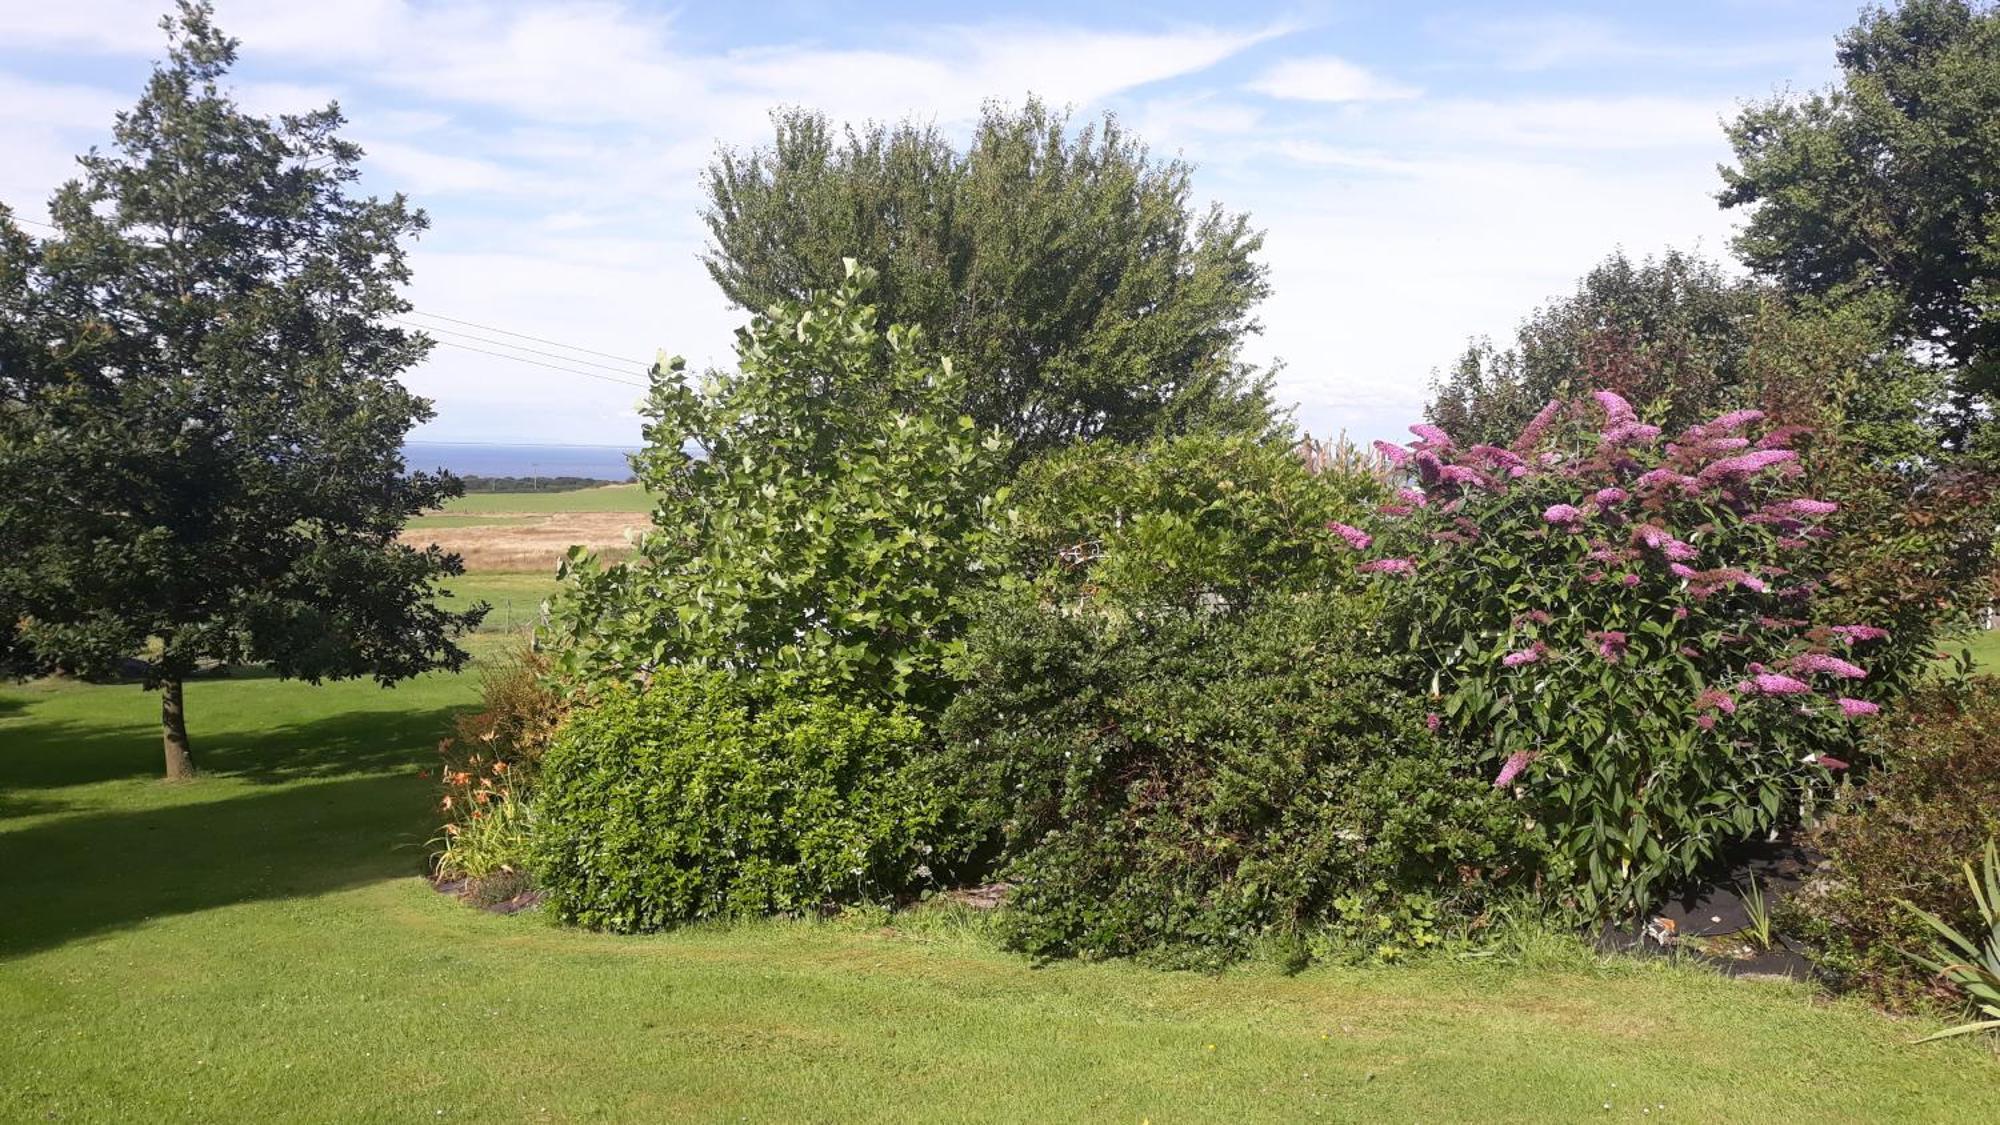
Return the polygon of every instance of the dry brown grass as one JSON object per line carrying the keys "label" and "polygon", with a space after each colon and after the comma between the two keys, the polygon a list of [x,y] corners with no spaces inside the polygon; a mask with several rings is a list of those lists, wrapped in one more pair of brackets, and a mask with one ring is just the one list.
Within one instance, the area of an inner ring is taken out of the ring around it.
{"label": "dry brown grass", "polygon": [[520,572],[553,570],[568,547],[579,544],[596,549],[607,561],[630,553],[628,529],[635,535],[648,523],[646,514],[625,512],[583,512],[539,515],[526,518],[517,514],[494,513],[495,523],[460,527],[427,527],[405,531],[403,541],[420,547],[434,542],[462,557],[469,572]]}

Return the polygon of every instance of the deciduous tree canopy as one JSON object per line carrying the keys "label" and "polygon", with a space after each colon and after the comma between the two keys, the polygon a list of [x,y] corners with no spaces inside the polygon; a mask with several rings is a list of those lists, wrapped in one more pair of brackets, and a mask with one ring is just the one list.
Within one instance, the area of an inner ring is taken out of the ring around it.
{"label": "deciduous tree canopy", "polygon": [[839,287],[846,256],[878,270],[882,321],[917,326],[965,372],[968,413],[1014,437],[1017,459],[1082,437],[1128,440],[1210,426],[1260,432],[1272,423],[1266,380],[1241,362],[1237,347],[1259,327],[1251,312],[1267,291],[1264,267],[1253,259],[1263,240],[1244,215],[1190,207],[1189,166],[1179,160],[1157,162],[1110,117],[1072,133],[1067,116],[1030,99],[1017,113],[989,104],[966,151],[960,152],[933,127],[910,123],[834,131],[822,115],[804,110],[779,111],[770,147],[721,153],[708,171],[709,272],[731,300],[752,313]]}

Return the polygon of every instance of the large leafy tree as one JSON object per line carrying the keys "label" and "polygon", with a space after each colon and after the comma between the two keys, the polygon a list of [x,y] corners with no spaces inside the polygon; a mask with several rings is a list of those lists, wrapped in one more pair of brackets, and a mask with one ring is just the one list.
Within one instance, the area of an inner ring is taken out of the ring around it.
{"label": "large leafy tree", "polygon": [[1841,77],[1834,87],[1799,98],[1780,97],[1745,110],[1727,129],[1737,165],[1723,168],[1722,205],[1751,209],[1736,248],[1746,262],[1795,293],[1838,296],[1875,291],[1892,296],[1898,340],[1929,354],[1953,377],[1963,417],[1973,414],[1978,397],[2000,390],[2000,145],[2000,7],[1966,0],[1908,0],[1892,9],[1871,8],[1837,43]]}
{"label": "large leafy tree", "polygon": [[451,640],[484,610],[454,615],[434,606],[434,579],[460,572],[456,557],[396,541],[405,518],[457,493],[452,478],[402,471],[401,440],[432,409],[395,378],[424,355],[429,341],[383,325],[383,317],[408,310],[397,289],[408,277],[403,245],[426,221],[403,200],[351,196],[360,149],[340,139],[337,107],[270,120],[243,114],[220,87],[237,45],[213,27],[207,5],[187,3],[164,22],[170,49],[135,107],[117,116],[114,149],[81,157],[82,174],[53,197],[54,236],[31,240],[0,211],[0,599],[13,627],[12,645],[34,659],[90,673],[148,653],[145,686],[160,689],[167,776],[193,772],[181,684],[204,661],[262,661],[286,677],[374,676],[387,683],[432,667],[458,668],[467,657]]}
{"label": "large leafy tree", "polygon": [[779,111],[770,147],[720,153],[707,174],[708,270],[730,300],[752,313],[838,287],[847,256],[879,271],[878,299],[885,322],[919,326],[966,373],[965,408],[982,425],[997,426],[1014,438],[1017,459],[1080,438],[1126,440],[1207,427],[1261,432],[1272,424],[1267,380],[1240,361],[1239,344],[1260,328],[1251,311],[1267,292],[1266,269],[1253,258],[1262,242],[1244,215],[1190,207],[1189,165],[1156,161],[1110,117],[1072,132],[1067,116],[1031,99],[1018,112],[989,104],[963,153],[933,127],[908,123],[835,132],[823,116],[804,110]]}

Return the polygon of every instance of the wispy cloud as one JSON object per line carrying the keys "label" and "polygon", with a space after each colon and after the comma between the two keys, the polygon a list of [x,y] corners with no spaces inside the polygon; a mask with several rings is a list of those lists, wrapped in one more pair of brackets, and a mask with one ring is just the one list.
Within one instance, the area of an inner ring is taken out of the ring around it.
{"label": "wispy cloud", "polygon": [[1281,61],[1251,82],[1247,88],[1274,98],[1329,103],[1395,100],[1417,97],[1422,92],[1415,87],[1386,79],[1360,66],[1333,56],[1319,56]]}

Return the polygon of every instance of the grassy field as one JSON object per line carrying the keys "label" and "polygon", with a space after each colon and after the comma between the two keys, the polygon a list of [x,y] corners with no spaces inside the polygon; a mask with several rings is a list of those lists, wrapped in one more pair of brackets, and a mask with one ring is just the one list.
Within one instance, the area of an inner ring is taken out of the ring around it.
{"label": "grassy field", "polygon": [[533,915],[491,916],[435,894],[420,875],[432,822],[423,768],[451,713],[474,699],[476,675],[427,677],[388,691],[363,682],[314,687],[252,677],[191,683],[187,697],[202,779],[179,787],[160,784],[156,700],[136,688],[44,683],[0,693],[0,1120],[726,1120],[1764,1120],[1993,1120],[2000,1059],[1970,1042],[1909,1046],[1923,1026],[1892,1022],[1853,1004],[1817,1002],[1800,986],[1730,982],[1689,967],[1554,956],[1532,964],[1448,962],[1401,968],[1173,975],[1124,964],[1030,966],[962,928],[869,922],[779,923],[634,939],[555,930]]}
{"label": "grassy field", "polygon": [[461,609],[481,601],[487,602],[492,609],[480,626],[480,633],[519,633],[529,629],[537,618],[541,603],[556,591],[558,584],[552,571],[536,573],[507,573],[473,572],[441,584],[448,594],[438,600],[448,608]]}
{"label": "grassy field", "polygon": [[452,501],[442,510],[444,516],[483,515],[496,513],[649,512],[652,506],[650,498],[638,484],[620,484],[563,492],[535,493],[471,493]]}

